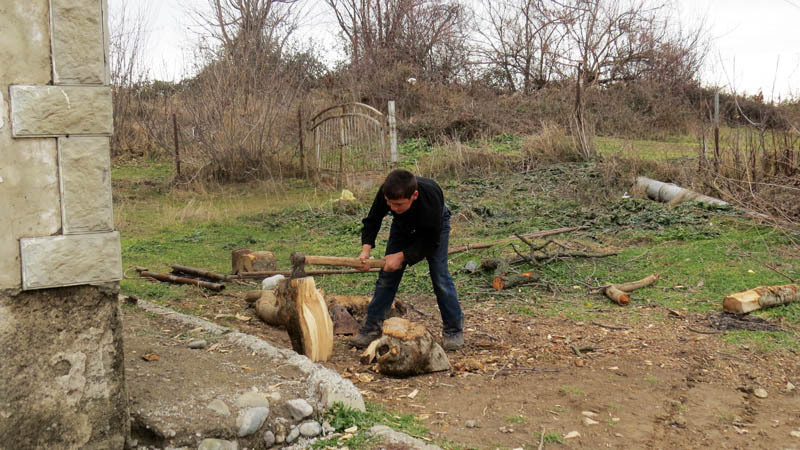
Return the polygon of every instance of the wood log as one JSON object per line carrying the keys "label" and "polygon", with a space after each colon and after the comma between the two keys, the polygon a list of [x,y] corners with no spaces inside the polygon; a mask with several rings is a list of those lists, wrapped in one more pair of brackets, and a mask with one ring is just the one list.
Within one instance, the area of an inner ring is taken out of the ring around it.
{"label": "wood log", "polygon": [[[339,305],[345,308],[351,315],[359,317],[366,316],[368,306],[372,298],[368,296],[348,295],[326,294],[325,298],[329,308],[331,308],[335,305]],[[405,306],[401,300],[395,299],[389,312],[388,317],[404,316],[407,310]]]}
{"label": "wood log", "polygon": [[651,274],[643,279],[631,282],[614,284],[615,287],[621,291],[628,293],[641,288],[654,284],[659,278],[659,274]]}
{"label": "wood log", "polygon": [[315,286],[314,280],[311,276],[301,278],[281,280],[275,293],[279,307],[278,317],[285,326],[289,335],[294,350],[307,356],[313,361],[327,361],[332,353],[333,345],[333,324],[329,314],[327,306],[322,296]]}
{"label": "wood log", "polygon": [[614,285],[610,285],[602,288],[602,292],[610,299],[616,303],[620,305],[627,305],[630,301],[630,296],[625,292],[619,289]]}
{"label": "wood log", "polygon": [[189,266],[175,264],[171,266],[173,273],[174,273],[180,276],[180,274],[186,274],[205,278],[220,281],[227,281],[227,275],[220,274],[215,272]]}
{"label": "wood log", "polygon": [[800,301],[800,285],[796,284],[788,284],[777,286],[762,286],[749,290],[729,295],[723,299],[723,307],[726,312],[738,314],[745,314],[758,309]]}
{"label": "wood log", "polygon": [[258,272],[276,270],[276,259],[273,253],[269,251],[254,251],[246,248],[232,251],[232,273],[237,274],[249,272]]}
{"label": "wood log", "polygon": [[540,279],[539,275],[532,272],[525,272],[518,274],[508,274],[508,273],[497,276],[492,280],[492,287],[498,291],[536,282]]}
{"label": "wood log", "polygon": [[160,281],[178,284],[192,285],[204,288],[218,292],[224,290],[225,286],[221,284],[204,281],[190,278],[180,277],[174,275],[168,274],[155,273],[144,270],[139,271],[140,277],[145,277],[155,279]]}
{"label": "wood log", "polygon": [[254,305],[256,311],[256,315],[266,323],[272,326],[285,326],[284,317],[281,316],[280,311],[281,310],[278,298],[273,290],[265,290],[263,291],[250,291],[253,292],[257,292],[260,294]]}
{"label": "wood log", "polygon": [[405,377],[425,373],[448,370],[450,366],[449,360],[441,346],[433,340],[429,332],[420,324],[414,323],[402,318],[395,317],[386,320],[383,325],[383,336],[371,343],[359,358],[364,365],[377,361],[379,372],[391,376]]}
{"label": "wood log", "polygon": [[704,195],[688,189],[683,188],[671,183],[666,183],[641,176],[636,179],[634,190],[645,193],[647,197],[655,201],[664,202],[675,204],[686,201],[694,201],[705,204],[717,206],[726,206],[729,204],[722,200]]}

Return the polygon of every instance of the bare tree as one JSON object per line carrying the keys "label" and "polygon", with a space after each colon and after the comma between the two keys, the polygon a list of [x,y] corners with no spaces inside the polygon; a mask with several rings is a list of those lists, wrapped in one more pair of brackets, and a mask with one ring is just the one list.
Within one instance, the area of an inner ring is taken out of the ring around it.
{"label": "bare tree", "polygon": [[425,77],[449,80],[461,69],[460,65],[466,58],[467,16],[465,6],[456,0],[325,0],[335,15],[347,48],[351,66],[360,70],[370,67],[383,67],[400,63],[412,66],[418,73],[418,77]]}
{"label": "bare tree", "polygon": [[529,93],[545,86],[559,72],[557,51],[563,36],[557,19],[545,9],[543,0],[484,0],[482,5],[485,11],[479,33],[482,38],[477,52],[480,65],[488,65],[501,73],[505,84],[510,91]]}

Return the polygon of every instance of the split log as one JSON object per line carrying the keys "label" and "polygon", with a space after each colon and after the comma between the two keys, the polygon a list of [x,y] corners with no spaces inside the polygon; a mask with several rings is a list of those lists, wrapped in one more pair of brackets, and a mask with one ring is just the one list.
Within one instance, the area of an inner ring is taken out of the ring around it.
{"label": "split log", "polygon": [[636,179],[634,190],[645,193],[652,200],[674,204],[686,201],[694,201],[705,204],[716,206],[726,206],[729,204],[722,200],[704,195],[688,189],[683,188],[671,183],[666,183],[641,176]]}
{"label": "split log", "polygon": [[278,288],[275,292],[279,306],[278,317],[285,326],[289,335],[294,350],[307,356],[313,361],[327,361],[332,353],[333,345],[333,324],[329,314],[327,306],[322,296],[315,286],[314,280],[311,276],[301,278],[281,280]]}
{"label": "split log", "polygon": [[185,274],[202,277],[208,279],[220,281],[227,281],[227,275],[220,274],[215,272],[189,266],[175,264],[171,266],[173,273],[178,274]]}
{"label": "split log", "polygon": [[387,319],[383,325],[383,336],[373,341],[361,355],[361,364],[369,364],[376,360],[379,372],[391,376],[404,377],[426,373],[449,370],[450,366],[449,360],[441,346],[433,340],[429,332],[421,325],[398,317]]}
{"label": "split log", "polygon": [[614,302],[620,305],[627,305],[630,301],[630,297],[628,293],[641,288],[654,284],[659,278],[659,274],[651,274],[643,279],[631,282],[609,285],[600,287],[601,292]]}
{"label": "split log", "polygon": [[758,309],[800,301],[800,285],[796,284],[789,284],[777,286],[762,286],[749,290],[733,294],[726,297],[723,302],[723,307],[726,312],[738,314],[745,314]]}
{"label": "split log", "polygon": [[226,287],[222,284],[214,283],[190,278],[180,277],[168,274],[155,273],[144,270],[140,270],[139,273],[141,277],[145,277],[155,279],[160,281],[178,284],[192,285],[208,289],[217,292],[221,291]]}
{"label": "split log", "polygon": [[246,248],[232,251],[232,273],[237,274],[249,272],[255,272],[275,270],[277,261],[273,253],[269,251],[253,251],[250,249]]}
{"label": "split log", "polygon": [[[507,238],[486,243],[472,244],[468,244],[463,246],[453,247],[448,250],[448,255],[474,249],[481,249],[512,242],[519,238],[516,236]],[[585,229],[585,226],[580,226],[578,227],[571,227],[547,230],[520,235],[527,239],[533,239]]]}

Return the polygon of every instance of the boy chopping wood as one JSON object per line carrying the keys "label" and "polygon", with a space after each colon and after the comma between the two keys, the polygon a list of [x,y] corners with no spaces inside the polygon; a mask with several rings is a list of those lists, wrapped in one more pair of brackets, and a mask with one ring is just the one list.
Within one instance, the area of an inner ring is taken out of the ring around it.
{"label": "boy chopping wood", "polygon": [[457,350],[463,346],[463,317],[455,286],[448,267],[448,245],[450,229],[450,212],[445,204],[442,190],[436,182],[430,179],[416,176],[407,170],[398,169],[390,172],[376,195],[367,217],[363,219],[362,238],[362,248],[359,258],[364,264],[368,260],[383,219],[390,211],[393,218],[385,253],[385,264],[378,277],[374,295],[368,306],[367,316],[363,325],[350,343],[357,348],[365,348],[382,334],[382,324],[393,302],[406,266],[415,264],[423,259],[428,261],[431,279],[443,323],[443,348],[447,351]]}

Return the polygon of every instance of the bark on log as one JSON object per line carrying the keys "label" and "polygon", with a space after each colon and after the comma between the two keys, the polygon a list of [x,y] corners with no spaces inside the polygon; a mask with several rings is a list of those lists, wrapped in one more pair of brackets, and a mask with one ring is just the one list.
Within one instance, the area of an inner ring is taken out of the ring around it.
{"label": "bark on log", "polygon": [[674,204],[686,201],[694,201],[710,205],[719,206],[726,206],[729,204],[722,200],[704,195],[688,189],[683,188],[671,183],[665,183],[645,177],[637,177],[634,190],[643,192],[652,200]]}
{"label": "bark on log", "polygon": [[[368,306],[372,297],[364,296],[331,294],[326,294],[325,298],[329,308],[331,308],[335,305],[342,305],[351,315],[361,317],[366,316]],[[388,317],[404,316],[406,312],[406,308],[401,300],[395,299],[389,312]]]}
{"label": "bark on log", "polygon": [[737,314],[744,314],[758,309],[800,301],[800,285],[796,284],[789,284],[777,286],[763,286],[726,296],[723,302],[723,307],[725,311]]}
{"label": "bark on log", "polygon": [[314,280],[311,276],[301,278],[281,280],[276,293],[279,310],[278,317],[285,325],[293,347],[296,352],[304,354],[313,361],[327,361],[332,353],[333,345],[333,324],[328,311],[327,306],[322,296],[315,286]]}
{"label": "bark on log", "polygon": [[227,275],[220,274],[215,272],[189,266],[175,264],[171,266],[173,273],[178,274],[186,274],[205,278],[220,281],[227,281]]}
{"label": "bark on log", "polygon": [[333,331],[334,335],[353,335],[357,334],[360,328],[359,324],[348,311],[344,306],[335,304],[330,307],[331,316],[333,321],[334,327]]}
{"label": "bark on log", "polygon": [[174,275],[166,274],[154,273],[144,270],[139,272],[140,276],[155,279],[160,281],[178,284],[193,285],[218,292],[223,290],[225,287],[224,285],[190,278],[180,277]]}
{"label": "bark on log", "polygon": [[450,369],[450,363],[444,351],[438,343],[434,342],[430,334],[421,324],[417,324],[401,318],[390,318],[383,323],[383,336],[372,342],[361,355],[361,363],[368,364],[377,361],[379,372],[390,376],[405,377],[425,373],[448,370]]}
{"label": "bark on log", "polygon": [[273,253],[269,251],[253,251],[250,249],[240,249],[232,251],[232,273],[237,274],[249,272],[257,272],[274,270],[276,267],[276,259]]}
{"label": "bark on log", "polygon": [[260,293],[258,300],[256,300],[255,305],[256,315],[266,323],[272,326],[282,326],[286,324],[283,321],[284,318],[280,315],[280,305],[277,297],[274,291],[270,290],[266,290],[262,291],[255,291]]}
{"label": "bark on log", "polygon": [[659,278],[659,274],[651,274],[643,279],[631,282],[617,284],[613,285],[618,289],[624,292],[631,292],[638,289],[654,284]]}
{"label": "bark on log", "polygon": [[[472,244],[468,244],[463,246],[451,247],[448,251],[448,255],[474,249],[481,249],[512,242],[519,238],[516,236],[507,238],[486,243]],[[547,230],[525,234],[520,236],[527,239],[534,239],[559,234],[580,230],[586,228],[585,226],[580,226],[578,227],[571,227]]]}

